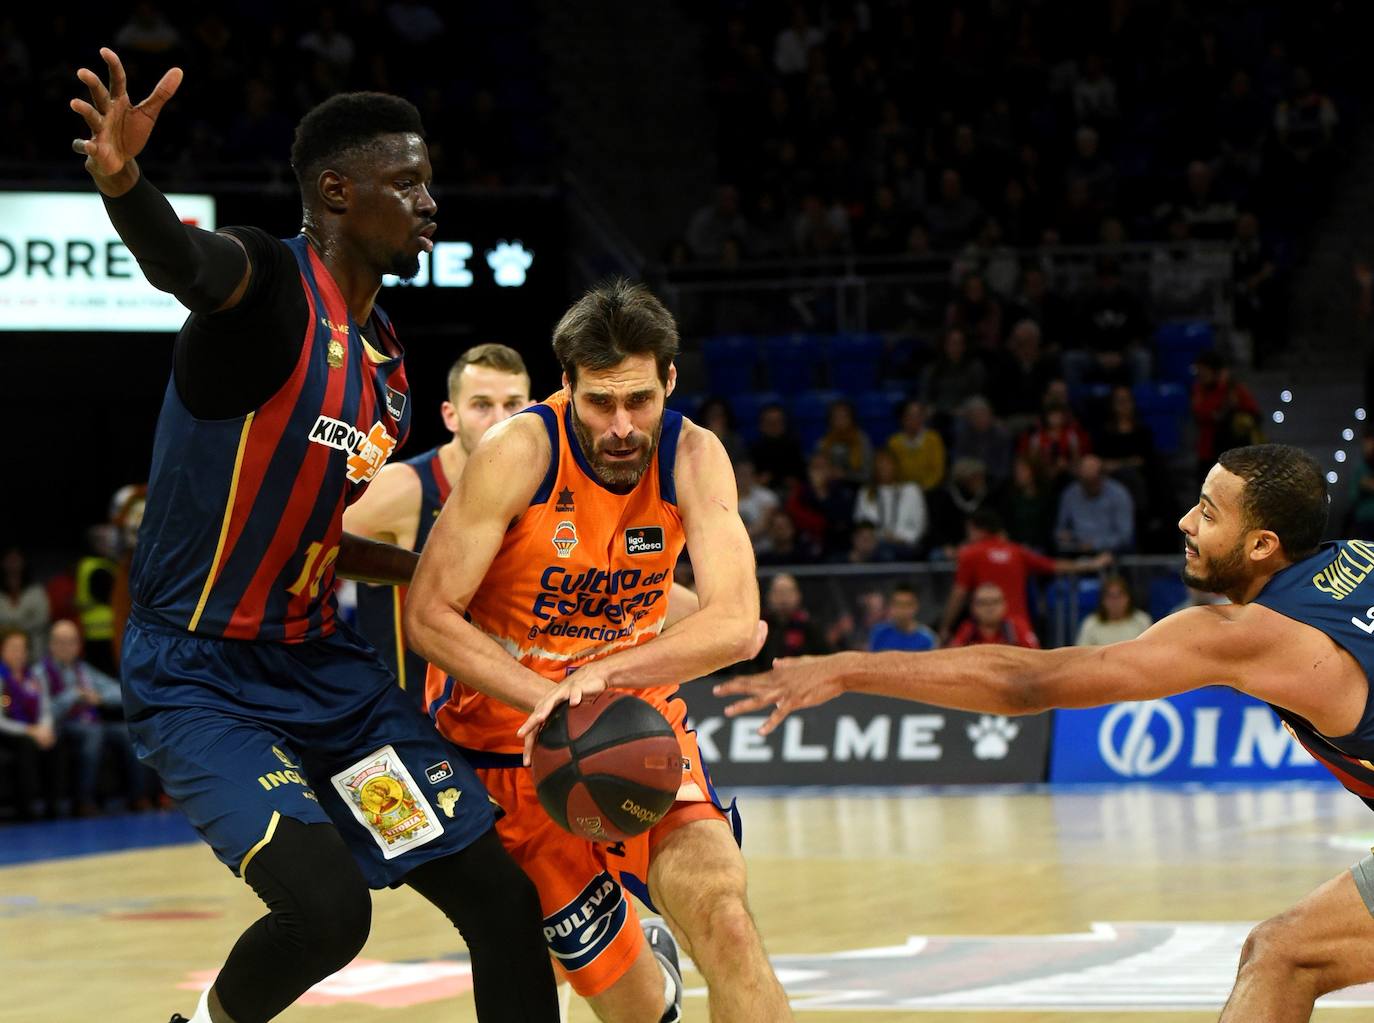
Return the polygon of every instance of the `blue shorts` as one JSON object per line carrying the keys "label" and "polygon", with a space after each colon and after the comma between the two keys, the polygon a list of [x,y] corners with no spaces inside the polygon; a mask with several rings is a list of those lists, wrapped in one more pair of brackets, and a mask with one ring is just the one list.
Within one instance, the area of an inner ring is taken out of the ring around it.
{"label": "blue shorts", "polygon": [[445,741],[368,645],[343,623],[328,637],[296,644],[210,639],[131,620],[125,633],[121,667],[126,710],[137,755],[158,772],[166,789],[221,861],[237,874],[270,838],[280,816],[308,823],[331,822],[340,830],[372,888],[393,886],[418,865],[464,848],[494,826],[496,811],[480,781],[453,746]]}

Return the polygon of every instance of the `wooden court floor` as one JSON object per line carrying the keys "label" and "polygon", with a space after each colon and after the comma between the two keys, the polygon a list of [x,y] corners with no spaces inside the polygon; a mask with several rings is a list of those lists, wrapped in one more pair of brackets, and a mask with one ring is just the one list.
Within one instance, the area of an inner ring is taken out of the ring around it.
{"label": "wooden court floor", "polygon": [[[1356,799],[1325,786],[1192,792],[1142,787],[1053,793],[975,790],[933,791],[741,793],[753,908],[800,1021],[884,1023],[1086,1023],[1190,1023],[1216,1019],[1247,925],[1280,910],[1358,858],[1374,839],[1374,818]],[[197,994],[237,933],[260,913],[249,891],[195,843],[20,863],[0,868],[0,967],[6,980],[0,1022],[96,1018],[106,1023],[164,1023],[173,1011],[192,1012]],[[461,942],[434,910],[407,890],[374,893],[375,927],[360,960],[278,1018],[298,1023],[385,1021],[467,1023],[474,1018]],[[1374,1014],[1374,989],[1319,1009],[1315,1020],[1354,1020]],[[686,1020],[706,1021],[706,1000],[695,992],[687,1001]],[[41,836],[0,828],[0,860],[6,845]],[[572,1021],[590,1023],[594,1016],[574,999]]]}

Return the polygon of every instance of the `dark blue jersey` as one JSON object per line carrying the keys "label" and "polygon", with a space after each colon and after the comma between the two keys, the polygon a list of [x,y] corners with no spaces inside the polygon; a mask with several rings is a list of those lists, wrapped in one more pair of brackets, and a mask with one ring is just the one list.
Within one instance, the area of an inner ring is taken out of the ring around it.
{"label": "dark blue jersey", "polygon": [[[1253,602],[1322,631],[1356,659],[1368,678],[1374,678],[1374,545],[1358,540],[1324,543],[1317,553],[1278,572]],[[1364,712],[1356,728],[1346,735],[1333,737],[1319,733],[1303,717],[1283,708],[1273,707],[1302,745],[1350,790],[1374,808],[1374,698],[1367,697]]]}
{"label": "dark blue jersey", "polygon": [[[357,593],[357,628],[395,673],[401,687],[414,692],[419,703],[423,704],[427,663],[405,645],[401,616],[406,588],[360,584]],[[443,468],[438,447],[403,462],[417,473],[421,484],[419,515],[413,551],[421,551],[451,489]]]}
{"label": "dark blue jersey", "polygon": [[[282,259],[280,288],[304,290],[306,322],[282,327],[305,332],[294,372],[276,394],[246,416],[214,421],[192,417],[170,382],[157,426],[147,504],[130,577],[134,612],[143,621],[210,637],[270,641],[300,641],[330,634],[336,610],[334,561],[338,554],[345,506],[358,498],[409,430],[410,412],[401,350],[386,315],[375,307],[368,328],[375,340],[369,344],[330,274],[302,235],[284,242],[295,260]],[[263,338],[233,331],[233,311],[214,315],[228,342],[249,359]]]}

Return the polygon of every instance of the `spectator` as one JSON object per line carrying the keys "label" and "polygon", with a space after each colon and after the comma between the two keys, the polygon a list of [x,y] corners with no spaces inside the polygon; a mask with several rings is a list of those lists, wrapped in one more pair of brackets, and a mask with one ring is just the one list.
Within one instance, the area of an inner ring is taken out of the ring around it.
{"label": "spectator", "polygon": [[719,260],[725,241],[730,238],[743,239],[748,238],[749,228],[740,212],[738,191],[733,185],[723,184],[717,188],[714,202],[698,209],[689,221],[685,235],[687,245],[693,257],[698,260],[712,262]]}
{"label": "spectator", "polygon": [[859,490],[853,510],[854,523],[870,523],[876,528],[879,547],[877,560],[909,560],[916,557],[918,547],[927,529],[928,517],[924,495],[916,484],[898,480],[896,458],[888,448],[875,453],[871,481]]}
{"label": "spectator", "polygon": [[106,747],[115,748],[124,767],[128,801],[133,808],[146,808],[155,785],[154,776],[137,759],[125,722],[106,716],[123,706],[120,683],[81,659],[81,636],[75,622],[60,620],[53,623],[48,635],[48,654],[34,667],[34,674],[44,679],[51,699],[51,712],[60,738],[74,748],[79,764],[76,792],[77,815],[88,816],[97,810],[99,772]]}
{"label": "spectator", "polygon": [[1134,505],[1129,491],[1121,484],[1105,474],[1102,461],[1098,456],[1089,454],[1079,460],[1076,480],[1061,493],[1056,525],[1057,546],[1061,552],[1079,554],[1120,553],[1129,550],[1134,538]]}
{"label": "spectator", "polygon": [[795,253],[801,257],[821,257],[838,255],[848,251],[850,244],[850,221],[847,209],[838,201],[825,202],[818,194],[811,192],[803,198],[800,211],[794,219],[793,228],[793,245]]}
{"label": "spectator", "polygon": [[394,0],[386,8],[386,15],[392,31],[407,45],[425,47],[435,42],[445,33],[445,23],[435,7],[417,0]]}
{"label": "spectator", "polygon": [[871,653],[892,650],[915,652],[936,649],[939,644],[935,633],[919,621],[920,602],[915,589],[907,583],[899,583],[894,586],[888,605],[888,621],[877,625],[869,635],[868,649]]}
{"label": "spectator", "polygon": [[0,749],[9,753],[14,761],[14,798],[19,820],[31,820],[39,813],[41,798],[46,800],[46,812],[49,817],[57,817],[65,792],[65,759],[54,728],[49,696],[45,682],[29,671],[29,645],[26,632],[11,630],[0,634]]}
{"label": "spectator", "polygon": [[1277,258],[1272,248],[1261,238],[1259,221],[1255,213],[1249,211],[1240,214],[1236,221],[1232,250],[1233,314],[1237,331],[1248,333],[1251,338],[1255,365],[1262,366],[1281,343],[1282,317],[1277,309],[1278,275]]}
{"label": "spectator", "polygon": [[968,517],[983,509],[995,507],[996,497],[989,488],[985,466],[976,460],[966,459],[954,463],[946,485],[928,495],[931,522],[929,546],[933,557],[954,558],[956,547],[965,537],[965,524]]}
{"label": "spectator", "polygon": [[965,333],[957,327],[950,327],[945,331],[940,354],[926,370],[921,383],[921,399],[932,411],[936,417],[950,418],[968,398],[983,393],[985,385],[985,370],[981,361],[969,353]]}
{"label": "spectator", "polygon": [[298,45],[300,49],[327,63],[339,76],[346,76],[354,60],[355,50],[353,39],[338,28],[336,12],[333,7],[324,6],[317,9],[315,27],[301,36]]}
{"label": "spectator", "polygon": [[746,457],[745,444],[735,428],[733,414],[728,404],[722,398],[710,397],[703,402],[698,411],[696,421],[716,435],[721,442],[732,462],[739,462]]}
{"label": "spectator", "polygon": [[1100,219],[1100,210],[1111,207],[1115,194],[1115,172],[1110,162],[1101,154],[1099,133],[1091,127],[1083,126],[1075,134],[1075,155],[1069,164],[1067,175],[1070,186],[1077,182],[1083,190],[1083,204],[1092,210],[1094,219]]}
{"label": "spectator", "polygon": [[1106,417],[1093,442],[1093,451],[1102,458],[1105,471],[1128,489],[1137,510],[1146,521],[1153,521],[1157,516],[1158,507],[1169,501],[1170,485],[1156,449],[1152,429],[1140,420],[1132,388],[1119,385],[1112,390]]}
{"label": "spectator", "polygon": [[1073,88],[1074,111],[1080,123],[1101,128],[1109,126],[1118,118],[1117,93],[1115,81],[1107,74],[1103,57],[1098,54],[1090,54],[1085,59],[1082,72]]}
{"label": "spectator", "polygon": [[860,252],[866,255],[897,255],[903,250],[910,228],[910,218],[900,209],[894,189],[889,184],[880,184],[874,189],[872,201],[863,221],[857,247]]}
{"label": "spectator", "polygon": [[897,462],[897,476],[900,481],[914,483],[925,491],[934,490],[944,479],[946,463],[946,449],[940,434],[926,426],[926,407],[920,400],[908,400],[903,403],[899,421],[901,429],[887,440],[886,449],[892,453]]}
{"label": "spectator", "polygon": [[994,350],[1000,348],[1002,337],[1002,310],[1000,301],[993,295],[989,294],[986,282],[982,275],[970,272],[963,277],[958,298],[950,304],[947,311],[946,322],[949,327],[960,329],[978,352]]}
{"label": "spectator", "polygon": [[0,631],[19,630],[28,638],[28,650],[42,652],[50,613],[48,598],[44,587],[33,580],[24,555],[18,548],[9,548],[0,558]]}
{"label": "spectator", "polygon": [[1230,238],[1233,234],[1238,214],[1235,203],[1228,198],[1218,195],[1215,187],[1213,170],[1205,161],[1195,160],[1188,165],[1186,173],[1186,193],[1183,201],[1175,212],[1189,227],[1189,237],[1205,240],[1220,240]]}
{"label": "spectator", "polygon": [[852,483],[862,482],[870,475],[872,460],[872,449],[867,437],[857,424],[853,404],[845,399],[831,403],[827,411],[827,431],[819,440],[817,450],[830,459],[838,477]]}
{"label": "spectator", "polygon": [[759,565],[795,565],[812,563],[818,559],[818,548],[801,534],[792,518],[784,508],[778,507],[769,516],[765,535],[760,539],[757,560]]}
{"label": "spectator", "polygon": [[1028,585],[1032,575],[1092,571],[1100,569],[1109,563],[1110,557],[1104,554],[1095,558],[1070,560],[1047,557],[1007,539],[1001,517],[989,508],[970,515],[967,524],[967,543],[959,549],[955,580],[942,618],[940,632],[942,637],[948,637],[964,611],[969,594],[984,584],[992,584],[1001,590],[1007,601],[1006,614],[1029,628],[1030,615],[1027,600]]}
{"label": "spectator", "polygon": [[779,506],[780,500],[774,492],[760,484],[752,462],[746,459],[734,463],[737,486],[739,512],[757,549],[761,538],[765,535],[772,512]]}
{"label": "spectator", "polygon": [[1043,333],[1042,340],[1042,350],[1051,353],[1057,352],[1064,346],[1065,340],[1072,327],[1074,314],[1069,301],[1050,287],[1049,280],[1044,269],[1036,264],[1023,267],[1020,290],[1015,300],[1013,318],[1017,320],[1028,319],[1036,323]]}
{"label": "spectator", "polygon": [[851,564],[872,564],[881,560],[877,527],[871,522],[854,522],[850,532],[850,547],[842,560]]}
{"label": "spectator", "polygon": [[1002,516],[1006,524],[1008,538],[1041,553],[1051,549],[1052,544],[1055,509],[1053,496],[1031,459],[1019,454],[1013,461],[1011,480],[1002,502]]}
{"label": "spectator", "polygon": [[1080,624],[1075,642],[1076,646],[1102,646],[1137,638],[1153,624],[1149,614],[1136,607],[1130,588],[1121,576],[1111,576],[1102,582],[1099,607]]}
{"label": "spectator", "polygon": [[768,404],[759,411],[759,437],[749,448],[750,460],[755,466],[760,482],[776,490],[787,490],[805,474],[805,461],[800,443],[790,430],[785,410],[779,404]]}
{"label": "spectator", "polygon": [[971,459],[982,462],[986,470],[990,489],[999,490],[1009,478],[1013,445],[1011,436],[1005,426],[995,417],[991,404],[983,396],[973,396],[965,401],[954,427],[954,439],[950,455],[954,460]]}
{"label": "spectator", "polygon": [[1143,344],[1149,328],[1141,300],[1122,281],[1119,267],[1113,258],[1099,259],[1094,288],[1085,296],[1080,313],[1080,330],[1085,349],[1065,354],[1065,370],[1072,388],[1094,380],[1131,383],[1144,381],[1149,376],[1149,358]]}
{"label": "spectator", "polygon": [[1047,399],[1038,428],[1022,436],[1018,446],[1018,453],[1028,458],[1041,476],[1056,486],[1072,475],[1080,458],[1091,450],[1091,442],[1087,434],[1078,424],[1067,403],[1054,399]]}
{"label": "spectator", "polygon": [[853,497],[853,489],[837,476],[830,458],[823,452],[817,451],[808,462],[806,481],[794,484],[786,503],[786,509],[807,541],[818,548],[823,557],[830,558],[843,554],[849,546]]}
{"label": "spectator", "polygon": [[859,593],[856,598],[854,611],[844,607],[831,621],[826,630],[826,640],[832,650],[848,650],[867,651],[872,631],[887,619],[888,612],[886,598],[882,592],[870,589]]}
{"label": "spectator", "polygon": [[1033,648],[1041,646],[1026,621],[1008,616],[1008,601],[1002,590],[994,583],[983,583],[975,589],[971,603],[971,617],[962,623],[949,642],[950,647],[962,647],[985,644],[997,644]]}
{"label": "spectator", "polygon": [[787,76],[800,75],[807,70],[809,55],[812,49],[823,45],[826,36],[822,30],[811,24],[804,3],[793,4],[790,25],[778,33],[774,45],[774,66],[780,75]]}
{"label": "spectator", "polygon": [[1015,323],[1007,339],[1005,352],[1000,359],[994,372],[990,373],[988,396],[995,411],[1006,421],[1008,429],[1014,434],[1035,425],[1040,409],[1040,398],[1051,381],[1060,377],[1061,371],[1057,359],[1043,352],[1041,327],[1031,318],[1022,318]]}
{"label": "spectator", "polygon": [[1309,73],[1302,67],[1293,71],[1289,97],[1276,105],[1274,116],[1274,128],[1279,145],[1300,168],[1309,168],[1319,163],[1332,144],[1339,115],[1333,102],[1317,90]]}
{"label": "spectator", "polygon": [[927,205],[924,211],[924,218],[931,235],[932,246],[941,250],[954,250],[961,247],[976,235],[982,222],[983,212],[977,201],[964,194],[963,183],[960,174],[955,169],[946,169],[940,177],[940,199]]}
{"label": "spectator", "polygon": [[770,580],[767,588],[763,616],[768,625],[768,636],[753,663],[756,670],[768,670],[775,658],[824,654],[831,651],[820,627],[803,605],[803,595],[795,577],[787,573],[779,573]]}
{"label": "spectator", "polygon": [[1198,475],[1205,475],[1220,453],[1233,447],[1255,443],[1259,440],[1258,418],[1260,411],[1258,403],[1245,384],[1233,379],[1224,358],[1214,350],[1199,354],[1195,364],[1195,377],[1191,398],[1191,406],[1197,432]]}
{"label": "spectator", "polygon": [[131,51],[147,55],[161,55],[180,46],[181,40],[179,33],[154,4],[147,2],[140,2],[135,5],[131,19],[117,30],[114,37],[114,46],[121,51]]}

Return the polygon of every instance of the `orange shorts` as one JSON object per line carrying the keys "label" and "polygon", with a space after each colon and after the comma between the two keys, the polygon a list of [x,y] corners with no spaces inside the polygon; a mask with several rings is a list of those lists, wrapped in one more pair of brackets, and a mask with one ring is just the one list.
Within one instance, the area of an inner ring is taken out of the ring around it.
{"label": "orange shorts", "polygon": [[647,884],[650,860],[657,845],[677,828],[699,819],[722,820],[730,824],[739,840],[738,812],[721,806],[702,763],[694,734],[677,725],[676,729],[684,758],[683,782],[677,802],[654,828],[624,843],[598,844],[577,837],[557,826],[540,805],[530,771],[521,767],[478,767],[477,773],[504,812],[496,827],[504,846],[537,886],[544,918],[544,933],[556,966],[580,996],[594,996],[606,990],[631,967],[642,944],[637,913],[625,889],[652,907]]}

